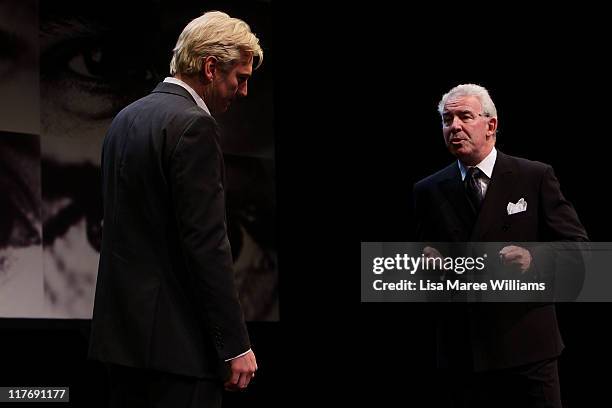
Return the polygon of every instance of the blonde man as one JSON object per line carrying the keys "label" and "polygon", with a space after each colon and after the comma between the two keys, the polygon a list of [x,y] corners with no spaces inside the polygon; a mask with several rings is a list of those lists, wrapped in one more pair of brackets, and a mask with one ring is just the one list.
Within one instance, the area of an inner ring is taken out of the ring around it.
{"label": "blonde man", "polygon": [[123,109],[112,122],[103,144],[102,165],[104,208],[104,226],[89,355],[108,364],[111,383],[111,403],[117,406],[166,406],[170,407],[221,406],[222,387],[232,390],[246,388],[258,367],[251,347],[233,276],[231,252],[225,219],[224,166],[219,140],[219,129],[214,116],[227,110],[236,98],[245,96],[255,60],[258,68],[264,57],[257,37],[245,22],[221,12],[208,12],[190,22],[179,36],[170,65],[170,75],[148,95]]}

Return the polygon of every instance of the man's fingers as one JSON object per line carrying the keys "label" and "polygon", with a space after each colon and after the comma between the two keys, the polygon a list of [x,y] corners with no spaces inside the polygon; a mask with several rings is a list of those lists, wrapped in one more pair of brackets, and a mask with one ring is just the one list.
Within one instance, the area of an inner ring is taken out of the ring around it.
{"label": "man's fingers", "polygon": [[255,374],[251,372],[244,372],[239,375],[236,382],[229,381],[225,382],[224,386],[227,391],[235,391],[239,390],[244,389],[249,385],[251,381]]}
{"label": "man's fingers", "polygon": [[241,389],[243,389],[247,387],[250,382],[252,377],[252,373],[246,372],[248,373],[243,373],[241,374],[238,386]]}
{"label": "man's fingers", "polygon": [[257,369],[257,362],[254,354],[251,349],[249,352],[241,356],[231,360],[229,363],[230,369],[230,376],[224,385],[226,390],[232,391],[245,389],[249,384],[254,376],[254,373]]}
{"label": "man's fingers", "polygon": [[530,254],[528,250],[524,248],[515,246],[511,246],[503,248],[500,252],[499,251],[500,256],[514,258],[518,256],[524,257],[528,257],[531,255]]}
{"label": "man's fingers", "polygon": [[231,377],[224,383],[225,389],[229,391],[236,391],[245,389],[250,383],[255,375],[255,367],[252,369],[240,370],[236,370],[232,371]]}
{"label": "man's fingers", "polygon": [[514,261],[519,260],[522,258],[522,253],[517,251],[513,251],[503,255],[502,254],[504,262],[510,262]]}
{"label": "man's fingers", "polygon": [[502,260],[506,262],[510,262],[519,259],[523,256],[523,251],[520,247],[512,246],[507,246],[502,249],[499,253]]}
{"label": "man's fingers", "polygon": [[432,258],[436,258],[441,257],[441,255],[439,251],[436,249],[428,246],[423,249],[423,254],[425,257]]}
{"label": "man's fingers", "polygon": [[522,273],[529,269],[531,262],[531,255],[528,250],[524,248],[516,246],[509,246],[504,248],[499,252],[500,256],[500,259],[504,265],[519,265]]}
{"label": "man's fingers", "polygon": [[236,371],[232,371],[230,377],[226,383],[230,387],[236,387],[239,381],[240,373]]}

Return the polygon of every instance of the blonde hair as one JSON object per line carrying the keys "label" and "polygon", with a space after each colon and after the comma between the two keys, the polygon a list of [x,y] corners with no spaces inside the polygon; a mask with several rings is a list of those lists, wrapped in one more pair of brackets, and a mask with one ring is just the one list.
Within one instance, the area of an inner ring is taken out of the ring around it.
{"label": "blonde hair", "polygon": [[259,67],[263,60],[263,51],[259,44],[259,39],[252,33],[248,24],[239,19],[230,17],[227,13],[216,11],[210,11],[191,21],[182,31],[173,50],[173,54],[170,64],[170,75],[178,73],[189,75],[198,74],[202,68],[201,59],[214,55],[225,70],[243,58],[245,53],[258,59],[255,69]]}

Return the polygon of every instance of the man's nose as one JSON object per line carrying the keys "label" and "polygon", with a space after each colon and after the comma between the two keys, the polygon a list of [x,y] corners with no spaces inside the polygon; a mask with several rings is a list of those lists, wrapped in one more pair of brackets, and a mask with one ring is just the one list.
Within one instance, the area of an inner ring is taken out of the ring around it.
{"label": "man's nose", "polygon": [[458,118],[460,117],[454,116],[452,120],[452,122],[450,126],[451,131],[456,132],[462,129],[462,123],[461,119]]}
{"label": "man's nose", "polygon": [[239,86],[238,90],[238,94],[240,97],[244,97],[247,96],[248,91],[247,88],[247,83],[245,82]]}

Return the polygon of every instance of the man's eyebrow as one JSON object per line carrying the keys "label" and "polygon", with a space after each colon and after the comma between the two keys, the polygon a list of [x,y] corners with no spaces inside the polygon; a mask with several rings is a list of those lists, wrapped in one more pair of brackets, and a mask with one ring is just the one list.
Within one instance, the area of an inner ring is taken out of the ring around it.
{"label": "man's eyebrow", "polygon": [[109,25],[98,21],[87,20],[79,17],[65,17],[54,20],[41,21],[40,28],[41,35],[44,39],[48,39],[52,43],[56,40],[62,41],[86,37],[95,37],[106,31],[109,31],[110,27]]}
{"label": "man's eyebrow", "polygon": [[474,113],[472,110],[468,109],[460,109],[456,110],[445,110],[442,114],[444,115],[457,113],[462,114],[470,113]]}

